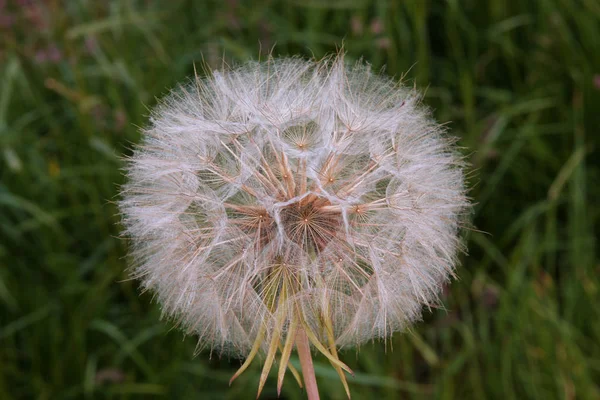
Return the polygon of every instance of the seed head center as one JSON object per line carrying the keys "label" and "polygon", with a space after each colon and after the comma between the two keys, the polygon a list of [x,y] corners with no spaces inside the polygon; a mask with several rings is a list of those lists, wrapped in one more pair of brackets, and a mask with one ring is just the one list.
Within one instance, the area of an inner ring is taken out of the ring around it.
{"label": "seed head center", "polygon": [[305,199],[287,206],[281,210],[281,222],[288,239],[297,244],[308,253],[317,253],[323,250],[337,235],[341,227],[342,221],[342,217],[340,211],[331,211],[326,208],[331,205],[329,200],[317,197],[314,197],[309,200]]}

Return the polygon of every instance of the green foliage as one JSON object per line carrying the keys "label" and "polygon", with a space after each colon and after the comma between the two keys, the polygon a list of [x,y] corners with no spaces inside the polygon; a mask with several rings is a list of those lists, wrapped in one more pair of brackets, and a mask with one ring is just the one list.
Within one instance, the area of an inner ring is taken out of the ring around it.
{"label": "green foliage", "polygon": [[[147,108],[170,87],[204,69],[260,57],[297,54],[319,57],[343,47],[349,60],[363,58],[375,67],[427,90],[425,100],[458,137],[473,168],[471,178],[475,229],[465,235],[470,254],[442,298],[446,309],[433,310],[410,332],[396,335],[393,340],[344,351],[339,356],[358,374],[348,380],[355,399],[471,399],[596,399],[600,397],[600,263],[595,247],[600,215],[600,157],[594,151],[600,136],[600,5],[596,0],[384,1],[321,0],[137,1],[49,1],[0,3],[0,88],[0,399],[127,399],[150,398],[200,399],[249,398],[255,394],[261,366],[257,362],[229,388],[228,380],[241,363],[205,353],[193,358],[196,343],[160,319],[160,311],[149,294],[140,294],[134,281],[127,280],[125,250],[114,200],[122,179],[121,159],[139,139],[137,127],[147,122]],[[320,357],[315,362],[322,399],[342,399],[346,396],[334,370]],[[282,398],[298,399],[305,397],[288,373]],[[274,372],[267,382],[263,398],[276,398]]]}

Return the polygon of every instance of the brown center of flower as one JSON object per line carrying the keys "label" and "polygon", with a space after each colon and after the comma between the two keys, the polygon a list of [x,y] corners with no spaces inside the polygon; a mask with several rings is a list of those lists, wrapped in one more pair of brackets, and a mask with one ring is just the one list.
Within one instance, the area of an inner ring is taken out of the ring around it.
{"label": "brown center of flower", "polygon": [[326,207],[332,204],[326,199],[313,196],[312,197],[289,205],[281,210],[281,222],[283,225],[285,233],[290,240],[298,245],[309,254],[313,254],[321,252],[336,236],[341,227],[342,221],[341,213],[338,211],[331,211]]}
{"label": "brown center of flower", "polygon": [[[304,199],[286,206],[280,210],[280,220],[284,231],[288,239],[296,244],[308,254],[319,254],[335,238],[341,228],[342,218],[340,210],[331,210],[331,201],[315,196],[310,196]],[[277,233],[278,228],[274,218],[262,207],[258,206],[232,205],[228,204],[230,219],[244,232],[254,238],[258,248],[262,248],[272,241]]]}

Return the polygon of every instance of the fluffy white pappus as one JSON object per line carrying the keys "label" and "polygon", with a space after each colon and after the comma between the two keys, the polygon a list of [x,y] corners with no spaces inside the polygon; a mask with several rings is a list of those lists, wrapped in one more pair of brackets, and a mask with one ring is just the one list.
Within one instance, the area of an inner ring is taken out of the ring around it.
{"label": "fluffy white pappus", "polygon": [[201,348],[207,346],[229,354],[247,357],[258,344],[265,352],[276,337],[284,339],[300,327],[308,333],[314,347],[357,345],[369,339],[387,337],[420,318],[422,307],[435,305],[441,287],[453,274],[461,244],[459,234],[470,205],[465,193],[462,161],[452,142],[422,104],[416,91],[372,72],[367,64],[345,65],[342,56],[323,60],[271,59],[217,72],[174,90],[154,111],[143,140],[127,164],[128,183],[123,186],[120,204],[126,236],[132,241],[133,275],[141,280],[144,288],[154,293],[166,316],[176,319],[188,333],[198,334]]}

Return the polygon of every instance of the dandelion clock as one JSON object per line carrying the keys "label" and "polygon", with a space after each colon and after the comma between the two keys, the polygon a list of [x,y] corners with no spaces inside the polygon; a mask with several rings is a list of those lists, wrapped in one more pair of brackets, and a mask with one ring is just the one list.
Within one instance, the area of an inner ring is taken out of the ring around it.
{"label": "dandelion clock", "polygon": [[[320,352],[332,365],[350,397],[345,373],[352,373],[339,357],[339,348],[356,346],[370,339],[386,338],[420,318],[422,307],[435,304],[442,284],[452,276],[460,246],[459,232],[468,208],[460,156],[440,125],[436,124],[421,103],[418,93],[372,72],[366,64],[347,66],[341,56],[316,62],[295,58],[271,59],[212,73],[172,92],[155,108],[141,143],[127,163],[127,183],[123,186],[120,204],[126,236],[130,239],[134,278],[155,295],[165,315],[199,338],[200,347],[245,360],[232,378],[233,382],[256,358],[264,361],[258,385],[259,396],[273,367],[278,371],[277,388],[279,393],[288,369],[311,399],[319,398],[311,356]],[[294,351],[300,359],[301,371],[297,371],[288,360]]]}

